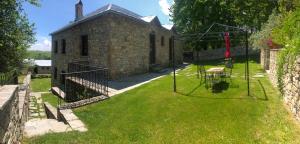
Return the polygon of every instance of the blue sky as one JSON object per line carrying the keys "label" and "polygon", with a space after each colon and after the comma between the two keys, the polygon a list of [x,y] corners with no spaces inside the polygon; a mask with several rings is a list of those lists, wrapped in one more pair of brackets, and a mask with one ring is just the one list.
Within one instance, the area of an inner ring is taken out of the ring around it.
{"label": "blue sky", "polygon": [[[41,5],[40,7],[36,7],[29,4],[24,4],[24,9],[29,18],[30,22],[35,23],[36,32],[36,36],[37,42],[31,46],[30,50],[37,50],[50,51],[51,47],[51,37],[48,35],[52,32],[67,24],[74,19],[75,15],[75,5],[79,0],[40,0]],[[115,4],[122,7],[132,11],[138,14],[143,16],[154,15],[158,16],[162,24],[170,24],[169,18],[168,14],[169,14],[168,8],[170,7],[174,0],[82,0],[84,7],[84,15],[91,12],[109,3]]]}

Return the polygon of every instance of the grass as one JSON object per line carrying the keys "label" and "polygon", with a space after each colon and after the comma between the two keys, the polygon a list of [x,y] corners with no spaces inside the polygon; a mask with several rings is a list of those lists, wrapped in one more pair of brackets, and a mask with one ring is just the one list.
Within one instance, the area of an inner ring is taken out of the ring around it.
{"label": "grass", "polygon": [[58,103],[58,101],[57,96],[56,96],[51,93],[44,93],[43,95],[42,93],[42,98],[43,102],[47,102],[52,105],[52,106],[57,107]]}
{"label": "grass", "polygon": [[33,80],[32,78],[31,84],[31,88],[33,92],[48,92],[48,91],[51,87],[51,79],[49,78],[34,78]]}
{"label": "grass", "polygon": [[[171,74],[147,84],[114,97],[109,100],[79,108],[74,110],[75,114],[85,123],[89,130],[84,133],[72,132],[64,133],[50,134],[25,140],[24,143],[132,143],[230,143],[300,143],[300,128],[285,108],[281,97],[276,89],[272,87],[267,78],[251,78],[251,96],[247,96],[247,91],[246,82],[243,76],[244,64],[237,60],[233,70],[233,76],[232,81],[227,88],[222,91],[213,93],[201,85],[195,74],[196,66],[190,66],[179,72],[177,76],[177,93],[172,92],[172,76]],[[255,61],[251,61],[250,66],[252,75],[263,72]],[[206,62],[206,68],[219,65],[218,61]]]}

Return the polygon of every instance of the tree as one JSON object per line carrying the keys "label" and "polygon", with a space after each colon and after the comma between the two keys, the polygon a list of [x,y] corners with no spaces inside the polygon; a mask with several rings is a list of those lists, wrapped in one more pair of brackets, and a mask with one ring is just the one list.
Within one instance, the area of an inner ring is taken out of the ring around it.
{"label": "tree", "polygon": [[22,5],[24,2],[28,2],[34,5],[38,5],[38,0],[1,0],[0,3],[0,52],[1,50],[0,59],[0,72],[8,71],[21,65],[22,62],[26,55],[26,51],[30,44],[35,43],[34,32],[34,25],[29,22],[26,15],[22,9]]}
{"label": "tree", "polygon": [[[205,29],[210,25],[215,22],[236,26],[245,27],[245,26],[254,30],[260,29],[262,24],[267,21],[269,16],[274,8],[277,8],[277,1],[263,0],[175,0],[175,4],[171,8],[172,13],[171,17],[178,31],[184,34],[189,34],[194,33],[201,32]],[[197,41],[197,39],[192,38],[187,40],[187,44],[193,42],[194,47],[201,45],[201,47],[206,47],[202,45],[207,45]],[[216,42],[212,42],[212,43],[217,44]],[[209,45],[213,44],[208,44]]]}

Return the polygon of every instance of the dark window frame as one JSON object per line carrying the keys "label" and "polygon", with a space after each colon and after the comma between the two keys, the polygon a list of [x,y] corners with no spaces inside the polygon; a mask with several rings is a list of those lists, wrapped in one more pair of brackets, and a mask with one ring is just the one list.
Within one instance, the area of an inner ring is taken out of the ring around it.
{"label": "dark window frame", "polygon": [[54,42],[54,53],[57,53],[58,51],[58,41],[56,39]]}
{"label": "dark window frame", "polygon": [[60,83],[64,85],[65,83],[65,75],[63,74],[67,73],[63,70],[61,72],[60,79]]}
{"label": "dark window frame", "polygon": [[62,39],[61,44],[62,48],[61,52],[62,54],[66,54],[66,39]]}
{"label": "dark window frame", "polygon": [[163,35],[161,38],[161,46],[164,46],[165,44],[165,40]]}
{"label": "dark window frame", "polygon": [[54,67],[54,79],[57,79],[57,67]]}
{"label": "dark window frame", "polygon": [[89,52],[88,36],[89,35],[82,35],[81,38],[81,42],[80,40],[81,44],[80,46],[81,50],[81,56],[88,56]]}

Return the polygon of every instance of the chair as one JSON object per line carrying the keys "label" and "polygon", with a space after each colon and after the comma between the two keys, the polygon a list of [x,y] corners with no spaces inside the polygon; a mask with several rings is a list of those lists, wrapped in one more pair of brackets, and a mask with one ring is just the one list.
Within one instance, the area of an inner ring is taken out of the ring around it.
{"label": "chair", "polygon": [[201,84],[203,79],[204,79],[206,89],[207,88],[211,86],[211,79],[212,81],[211,77],[212,79],[211,75],[208,75],[205,69],[204,65],[199,65],[199,70],[201,79],[200,80]]}
{"label": "chair", "polygon": [[222,73],[221,78],[225,79],[226,81],[226,78],[230,78],[231,81],[231,78],[233,66],[232,59],[227,60],[229,61],[225,61],[225,70],[223,74]]}

